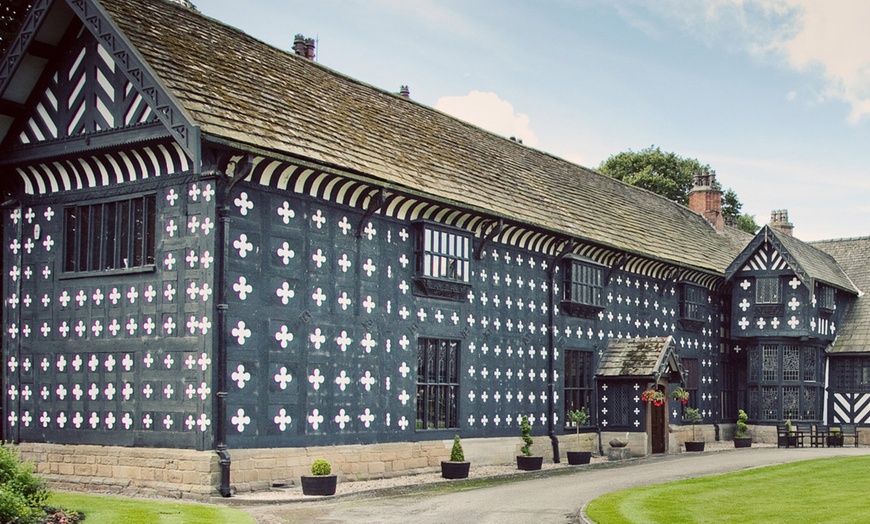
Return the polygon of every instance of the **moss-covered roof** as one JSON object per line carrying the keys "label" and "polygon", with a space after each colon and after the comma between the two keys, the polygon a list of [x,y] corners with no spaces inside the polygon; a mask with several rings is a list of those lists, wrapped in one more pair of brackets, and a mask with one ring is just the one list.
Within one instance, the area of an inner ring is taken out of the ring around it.
{"label": "moss-covered roof", "polygon": [[852,281],[862,293],[852,304],[841,321],[834,344],[829,351],[833,353],[870,353],[870,302],[866,293],[870,288],[870,265],[867,260],[870,255],[870,237],[822,241],[810,243],[812,246],[821,250],[833,257],[849,276]]}
{"label": "moss-covered roof", "polygon": [[596,375],[606,377],[631,377],[657,379],[671,367],[675,368],[682,374],[682,366],[675,352],[673,337],[661,337],[640,338],[632,339],[610,339],[604,352],[601,357]]}
{"label": "moss-covered roof", "polygon": [[426,192],[438,199],[483,210],[505,218],[645,256],[720,274],[751,237],[716,232],[701,216],[658,195],[622,183],[556,157],[496,135],[418,103],[350,78],[312,61],[275,48],[197,12],[158,0],[99,0],[102,5],[167,88],[202,129],[203,135],[293,156],[368,176],[399,188]]}

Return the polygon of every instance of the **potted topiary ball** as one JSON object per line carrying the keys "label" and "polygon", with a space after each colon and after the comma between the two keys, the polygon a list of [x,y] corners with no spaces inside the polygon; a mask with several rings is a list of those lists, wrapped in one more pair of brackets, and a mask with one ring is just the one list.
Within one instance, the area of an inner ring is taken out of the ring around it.
{"label": "potted topiary ball", "polygon": [[[588,422],[589,418],[588,412],[585,407],[581,407],[580,409],[567,412],[568,419],[574,424],[575,424],[578,442],[578,447],[582,447],[582,443],[580,437],[580,428]],[[567,454],[569,465],[574,465],[589,464],[591,457],[591,451],[568,451]]]}
{"label": "potted topiary ball", "polygon": [[316,459],[312,464],[311,470],[312,476],[302,475],[301,479],[303,494],[320,496],[335,495],[337,480],[336,476],[331,474],[331,466],[329,462],[324,459]]}
{"label": "potted topiary ball", "polygon": [[441,461],[442,477],[446,479],[463,479],[469,476],[470,462],[465,461],[463,449],[461,445],[459,436],[455,434],[449,461]]}
{"label": "potted topiary ball", "polygon": [[542,469],[543,456],[532,456],[531,449],[533,442],[531,435],[531,427],[527,415],[522,415],[520,427],[523,444],[520,449],[522,455],[517,455],[517,465],[518,469],[526,471],[533,471]]}
{"label": "potted topiary ball", "polygon": [[746,436],[746,432],[748,428],[747,422],[748,416],[743,409],[739,409],[736,425],[736,435],[734,440],[735,448],[751,447],[752,440],[751,437]]}
{"label": "potted topiary ball", "polygon": [[685,448],[687,452],[704,452],[705,444],[704,440],[698,441],[696,437],[695,426],[698,423],[702,422],[702,418],[698,409],[686,407],[683,416],[684,420],[692,424],[692,434],[693,436],[692,441],[685,441]]}

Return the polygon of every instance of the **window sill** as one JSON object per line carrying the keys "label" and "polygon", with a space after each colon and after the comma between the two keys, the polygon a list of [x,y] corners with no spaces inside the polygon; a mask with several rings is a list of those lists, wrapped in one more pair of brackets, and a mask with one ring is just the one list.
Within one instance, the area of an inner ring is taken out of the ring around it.
{"label": "window sill", "polygon": [[152,273],[156,271],[156,265],[153,264],[134,268],[116,269],[95,271],[79,272],[71,272],[61,273],[58,277],[59,280],[69,280],[83,278],[98,278],[109,277],[119,275],[125,275],[145,273]]}
{"label": "window sill", "polygon": [[425,277],[414,277],[414,295],[442,299],[459,302],[463,302],[466,298],[468,291],[472,289],[472,285],[470,283]]}
{"label": "window sill", "polygon": [[560,308],[565,315],[583,318],[592,318],[596,316],[606,308],[604,306],[600,306],[564,300],[560,302]]}

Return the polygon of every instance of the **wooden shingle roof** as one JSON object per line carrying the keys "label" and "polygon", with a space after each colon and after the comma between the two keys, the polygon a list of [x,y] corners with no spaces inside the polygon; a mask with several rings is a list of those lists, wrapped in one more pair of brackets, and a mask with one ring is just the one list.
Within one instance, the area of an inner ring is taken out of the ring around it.
{"label": "wooden shingle roof", "polygon": [[833,240],[814,242],[810,244],[835,258],[861,292],[844,316],[838,328],[836,339],[829,350],[830,353],[870,353],[870,301],[865,293],[870,287],[870,265],[867,260],[870,255],[870,237]]}
{"label": "wooden shingle roof", "polygon": [[312,61],[275,48],[201,14],[160,0],[99,0],[108,13],[166,87],[201,128],[203,138],[275,152],[368,176],[391,187],[426,193],[441,200],[561,234],[582,238],[599,244],[696,269],[721,274],[750,238],[717,233],[701,216],[658,195],[628,185],[566,161],[496,135],[408,99],[371,86],[338,73]]}
{"label": "wooden shingle roof", "polygon": [[652,381],[656,381],[665,373],[677,373],[682,379],[684,373],[681,361],[676,352],[673,336],[627,339],[610,339],[604,352],[601,357],[596,375],[602,377],[647,378]]}

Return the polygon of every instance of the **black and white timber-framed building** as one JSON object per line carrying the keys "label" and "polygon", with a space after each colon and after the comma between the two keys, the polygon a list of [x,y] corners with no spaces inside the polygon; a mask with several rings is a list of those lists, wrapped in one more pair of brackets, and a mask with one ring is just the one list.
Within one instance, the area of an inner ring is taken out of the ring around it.
{"label": "black and white timber-framed building", "polygon": [[[699,175],[689,208],[465,123],[401,96],[355,81],[298,54],[275,49],[186,6],[161,0],[37,0],[0,66],[0,179],[14,196],[2,208],[3,439],[19,443],[193,451],[220,463],[223,476],[208,487],[228,494],[240,456],[378,444],[415,445],[463,438],[505,441],[512,455],[519,417],[529,415],[541,451],[558,457],[558,439],[568,432],[565,410],[588,407],[597,432],[630,433],[635,453],[676,452],[682,405],[671,399],[658,409],[640,399],[643,389],[685,387],[709,426],[731,424],[742,407],[758,429],[788,420],[819,424],[870,424],[870,307],[862,296],[870,281],[866,260],[870,238],[806,244],[792,236],[783,212],[753,237],[721,224],[716,181]],[[641,347],[655,358],[643,371],[619,373],[611,363]]]}

